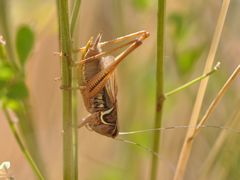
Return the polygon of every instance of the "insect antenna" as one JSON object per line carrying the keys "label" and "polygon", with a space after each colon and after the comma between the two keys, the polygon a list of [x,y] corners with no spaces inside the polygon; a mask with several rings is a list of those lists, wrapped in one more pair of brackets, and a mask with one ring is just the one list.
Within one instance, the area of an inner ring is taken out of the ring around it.
{"label": "insect antenna", "polygon": [[151,149],[138,143],[128,140],[124,139],[117,137],[119,138],[115,138],[115,140],[116,140],[126,143],[130,144],[135,145],[140,148],[148,152],[149,152],[154,155],[160,159],[161,158],[159,154]]}
{"label": "insect antenna", "polygon": [[152,128],[148,129],[140,130],[125,132],[119,132],[120,137],[122,135],[129,135],[143,133],[158,131],[172,130],[176,129],[180,129],[195,128],[211,128],[224,130],[235,133],[240,134],[240,129],[236,129],[234,128],[221,126],[213,125],[203,125],[199,127],[200,126],[192,126],[192,127],[188,125],[176,125],[178,126],[173,126],[158,128]]}
{"label": "insect antenna", "polygon": [[175,170],[175,166],[171,163],[165,159],[159,154],[151,149],[147,147],[142,145],[143,144],[136,143],[136,142],[125,139],[123,139],[118,137],[116,138],[115,139],[115,140],[123,142],[129,144],[134,145],[145,151],[150,153],[166,163],[166,164],[173,173]]}

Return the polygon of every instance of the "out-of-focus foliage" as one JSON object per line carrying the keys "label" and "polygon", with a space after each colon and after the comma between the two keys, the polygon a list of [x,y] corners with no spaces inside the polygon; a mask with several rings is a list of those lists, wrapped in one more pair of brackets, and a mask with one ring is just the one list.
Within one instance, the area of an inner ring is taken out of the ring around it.
{"label": "out-of-focus foliage", "polygon": [[109,169],[102,169],[99,173],[93,174],[94,175],[90,178],[93,180],[118,180],[122,179],[122,174],[121,170],[115,168],[109,167]]}
{"label": "out-of-focus foliage", "polygon": [[15,71],[14,70],[8,63],[0,62],[0,86],[2,89],[5,85],[6,87],[8,83],[13,80]]}
{"label": "out-of-focus foliage", "polygon": [[17,31],[16,40],[16,48],[19,59],[22,66],[24,66],[29,55],[33,47],[34,43],[34,34],[32,30],[26,25],[21,25]]}
{"label": "out-of-focus foliage", "polygon": [[185,16],[181,13],[174,12],[176,13],[172,13],[168,18],[168,21],[173,25],[174,29],[173,33],[172,34],[173,38],[176,40],[184,40],[182,39],[187,38],[186,36],[188,35],[191,24],[190,19],[188,16]]}
{"label": "out-of-focus foliage", "polygon": [[[26,84],[25,67],[27,61],[30,53],[34,45],[34,34],[30,27],[26,25],[21,25],[18,29],[16,33],[16,39],[14,43],[16,44],[16,50],[11,45],[7,51],[5,45],[11,42],[11,38],[9,38],[0,45],[0,99],[1,107],[5,109],[11,110],[16,118],[21,136],[34,160],[41,166],[41,159],[38,150],[38,145],[36,139],[34,127],[33,127],[31,118],[30,107],[28,103],[29,98],[29,94],[28,89]],[[13,58],[16,56],[12,54],[16,51],[19,58]],[[3,34],[9,34],[6,31],[9,28],[5,27],[5,33]]]}
{"label": "out-of-focus foliage", "polygon": [[18,81],[18,82],[14,84],[9,87],[9,92],[8,90],[7,96],[8,98],[17,100],[21,100],[25,99],[28,95],[28,91],[26,86],[24,82],[22,81]]}
{"label": "out-of-focus foliage", "polygon": [[179,55],[177,61],[176,60],[177,66],[178,68],[181,73],[184,74],[188,73],[194,66],[196,62],[202,54],[204,49],[203,47],[194,47],[191,49],[186,49],[179,53]]}
{"label": "out-of-focus foliage", "polygon": [[174,51],[176,65],[181,75],[184,75],[190,72],[194,66],[196,62],[202,54],[204,50],[204,42],[202,42],[196,45],[192,46],[187,45],[186,42],[190,42],[189,40],[195,36],[195,33],[193,36],[192,32],[194,28],[194,26],[196,26],[193,21],[194,20],[190,15],[186,15],[179,13],[172,13],[169,17],[168,22],[172,25],[173,29],[171,36],[172,36],[173,51]]}
{"label": "out-of-focus foliage", "polygon": [[[0,99],[2,103],[5,108],[9,108],[15,111],[19,110],[20,105],[22,100],[25,100],[28,96],[28,90],[24,81],[24,77],[23,74],[24,72],[15,67],[11,61],[13,60],[8,60],[8,58],[6,54],[5,45],[1,43],[0,48],[2,53],[0,55]],[[31,50],[33,45],[33,32],[26,26],[22,26],[17,34],[17,51],[22,59],[23,66],[26,61],[27,57]],[[23,51],[22,49],[23,46]]]}
{"label": "out-of-focus foliage", "polygon": [[149,7],[152,1],[148,0],[132,0],[132,2],[135,8],[136,7],[138,9],[143,10]]}
{"label": "out-of-focus foliage", "polygon": [[6,59],[6,51],[4,46],[5,44],[5,42],[2,36],[0,36],[0,57],[1,61],[5,61]]}

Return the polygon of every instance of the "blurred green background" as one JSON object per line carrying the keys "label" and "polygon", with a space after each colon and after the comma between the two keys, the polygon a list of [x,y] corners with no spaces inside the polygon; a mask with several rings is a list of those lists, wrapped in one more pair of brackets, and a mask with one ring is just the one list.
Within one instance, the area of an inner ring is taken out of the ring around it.
{"label": "blurred green background", "polygon": [[[153,128],[155,105],[156,34],[157,1],[143,0],[82,0],[80,14],[77,43],[81,48],[91,36],[96,36],[99,32],[103,32],[103,40],[108,40],[141,30],[147,30],[152,35],[120,65],[117,71],[120,131],[130,131]],[[61,96],[60,83],[53,80],[60,75],[60,64],[59,57],[53,54],[58,50],[58,30],[55,0],[41,0],[24,1],[10,0],[5,10],[0,13],[1,17],[7,14],[12,41],[17,40],[17,33],[22,24],[35,34],[32,34],[34,43],[33,49],[24,66],[27,92],[19,96],[28,96],[32,110],[33,124],[36,130],[38,149],[43,160],[42,164],[49,179],[62,179],[62,141]],[[166,92],[198,76],[202,73],[221,5],[221,1],[193,1],[187,0],[177,1],[167,0],[166,47],[164,88]],[[148,179],[151,157],[151,153],[132,145],[101,136],[82,127],[79,131],[79,178],[85,180],[123,180]],[[189,180],[196,179],[201,175],[202,179],[239,179],[240,175],[240,135],[236,133],[223,131],[219,129],[204,128],[194,142],[194,147],[187,168],[185,179]],[[221,69],[211,77],[204,102],[203,111],[207,108],[209,104],[228,77],[239,63],[240,49],[240,20],[240,1],[232,0],[216,57],[216,62],[221,61]],[[15,141],[2,112],[0,110],[0,162],[10,160],[12,166],[9,172],[17,179],[22,180],[35,178]],[[197,91],[198,85],[195,85],[165,100],[163,127],[188,124]],[[172,178],[176,165],[186,129],[175,129],[162,131],[159,173],[159,179],[167,180]],[[240,86],[239,77],[221,102],[216,112],[212,114],[207,124],[222,126],[226,124],[240,129],[239,121],[240,117]],[[151,148],[153,134],[150,132],[122,137]],[[84,107],[79,93],[79,121],[88,114]],[[230,124],[233,119],[236,121],[234,125]],[[3,27],[0,27],[1,36]],[[219,146],[214,145],[217,141]]]}

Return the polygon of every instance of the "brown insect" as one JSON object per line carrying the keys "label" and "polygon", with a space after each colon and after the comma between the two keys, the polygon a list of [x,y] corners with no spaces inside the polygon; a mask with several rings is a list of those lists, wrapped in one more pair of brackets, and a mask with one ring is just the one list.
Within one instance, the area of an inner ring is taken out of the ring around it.
{"label": "brown insect", "polygon": [[[79,128],[86,125],[89,128],[100,134],[110,137],[115,138],[119,132],[118,128],[117,103],[117,85],[115,79],[114,71],[121,61],[130,53],[139,46],[141,45],[143,40],[149,37],[149,32],[145,31],[141,31],[121,37],[105,42],[101,42],[102,33],[98,35],[94,42],[91,37],[86,46],[80,49],[82,53],[82,58],[77,64],[78,83],[84,102],[86,109],[90,113],[87,117],[83,119],[79,126]],[[104,51],[101,49],[107,45],[113,45],[125,41],[129,41],[122,44],[115,48],[111,49],[107,51]],[[111,53],[123,47],[128,47],[116,57],[110,56]],[[128,40],[129,39],[134,39],[132,40]]]}
{"label": "brown insect", "polygon": [[[227,127],[212,125],[191,126],[187,125],[181,125],[148,129],[126,132],[119,132],[118,128],[117,111],[117,87],[115,79],[114,71],[119,64],[125,57],[139,46],[141,45],[143,40],[150,36],[147,31],[141,31],[134,33],[105,42],[101,42],[102,33],[98,35],[94,42],[92,37],[85,46],[79,49],[82,53],[81,61],[75,62],[77,69],[77,75],[78,85],[83,97],[84,103],[87,110],[90,114],[82,120],[78,127],[80,128],[84,126],[102,135],[114,138],[118,135],[125,135],[167,130],[187,128],[214,128],[226,130],[240,134],[240,130]],[[120,138],[115,139],[130,144],[136,145],[158,157],[160,157],[160,155],[149,148],[135,142]],[[111,53],[125,47],[128,47],[116,57],[110,56]],[[112,46],[121,42],[124,42],[120,45],[109,50],[103,51],[102,49],[108,45]],[[127,39],[134,39],[129,41],[124,43]],[[210,75],[210,72],[202,76]],[[239,71],[240,67],[236,70]],[[200,80],[202,78],[196,78]]]}

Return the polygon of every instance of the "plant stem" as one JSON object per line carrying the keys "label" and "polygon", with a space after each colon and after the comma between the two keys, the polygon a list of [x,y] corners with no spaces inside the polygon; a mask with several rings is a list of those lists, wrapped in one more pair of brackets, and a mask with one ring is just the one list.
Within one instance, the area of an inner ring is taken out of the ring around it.
{"label": "plant stem", "polygon": [[192,85],[196,83],[209,76],[218,70],[220,64],[217,64],[211,71],[198,77],[191,81],[173,90],[169,92],[165,93],[165,97],[171,96],[172,95],[183,90]]}
{"label": "plant stem", "polygon": [[[223,0],[222,5],[218,19],[214,34],[209,52],[206,62],[204,70],[204,73],[208,72],[212,67],[216,53],[219,43],[226,16],[230,2],[230,0]],[[193,138],[192,138],[195,132],[195,129],[190,128],[187,132],[182,148],[180,154],[177,166],[174,177],[174,180],[182,180],[184,177],[185,172],[187,164],[191,151],[193,143]],[[189,124],[191,127],[195,127],[199,118],[200,111],[202,106],[203,99],[205,94],[207,85],[208,84],[209,76],[201,81],[198,92],[196,100],[194,105]]]}
{"label": "plant stem", "polygon": [[[70,28],[72,44],[72,48],[75,49],[76,49],[77,45],[76,40],[80,38],[77,37],[80,36],[76,33],[74,33],[78,27],[77,24],[78,16],[79,18],[81,0],[74,0],[74,1],[71,18]],[[73,127],[77,127],[77,123],[78,115],[77,111],[78,111],[77,95],[77,91],[78,90],[74,89],[72,91],[72,109],[73,117],[72,115],[73,121],[72,119],[73,125],[72,123]],[[73,134],[73,149],[75,152],[75,157],[74,166],[78,169],[78,128],[74,128]],[[78,54],[76,53],[74,53],[72,57],[72,58],[75,63],[78,59]],[[73,78],[72,81],[72,87],[76,87],[77,86],[77,82],[76,78]],[[76,77],[77,70],[75,69],[77,68],[73,68],[72,71],[72,77]],[[76,179],[78,176],[78,172],[76,168],[75,174]],[[79,78],[79,73],[78,76]]]}
{"label": "plant stem", "polygon": [[73,180],[78,179],[77,153],[77,133],[76,118],[74,118],[72,106],[72,91],[68,90],[72,83],[72,70],[71,66],[72,60],[72,47],[71,36],[69,26],[69,20],[68,1],[64,0],[57,0],[58,10],[59,30],[59,34],[60,50],[62,54],[62,87],[66,87],[65,89],[63,88],[63,127],[63,175],[63,179],[69,180]]}
{"label": "plant stem", "polygon": [[198,124],[198,126],[194,133],[194,136],[196,136],[196,135],[199,131],[200,127],[204,125],[207,120],[212,112],[215,110],[218,104],[222,98],[233,82],[239,75],[240,73],[240,65],[238,65],[238,66],[226,82],[220,90],[208,108],[203,117]]}
{"label": "plant stem", "polygon": [[[215,141],[213,147],[212,145],[211,150],[208,154],[202,165],[200,169],[200,173],[199,180],[205,180],[209,174],[211,170],[211,168],[215,165],[215,161],[218,157],[218,155],[224,146],[226,141],[229,136],[227,135],[229,135],[227,131],[221,131],[220,135],[218,137]],[[238,101],[238,107],[237,105],[236,109],[232,118],[231,117],[229,122],[228,120],[224,126],[225,127],[237,127],[239,123],[240,119],[240,104]]]}
{"label": "plant stem", "polygon": [[81,0],[75,0],[73,5],[72,16],[71,14],[71,19],[70,23],[71,21],[70,27],[71,37],[73,37],[73,36],[77,22],[79,16],[79,12],[81,11],[79,11],[81,3]]}
{"label": "plant stem", "polygon": [[5,115],[7,119],[8,123],[15,138],[21,150],[25,157],[28,161],[31,167],[36,175],[40,180],[44,180],[44,178],[36,163],[34,161],[31,155],[25,146],[21,139],[16,127],[7,110],[5,109],[3,109]]}
{"label": "plant stem", "polygon": [[9,8],[8,10],[9,3],[8,1],[0,0],[0,25],[4,38],[5,39],[7,43],[6,42],[6,47],[9,59],[9,61],[17,70],[17,65],[15,59],[16,61],[15,57],[12,44],[12,40],[10,34],[11,34],[9,30],[9,17],[8,19],[9,13],[8,14]]}
{"label": "plant stem", "polygon": [[[161,128],[162,114],[164,98],[163,87],[163,71],[164,51],[164,41],[165,13],[165,0],[158,0],[158,12],[157,33],[157,60],[156,81],[157,81],[156,88],[156,105],[155,124],[154,128]],[[151,167],[151,180],[156,180],[157,178],[158,158],[156,158],[153,154],[152,158]],[[153,147],[153,151],[157,153],[159,152],[159,147],[160,141],[159,143],[160,137],[160,132],[158,131],[154,133]]]}

